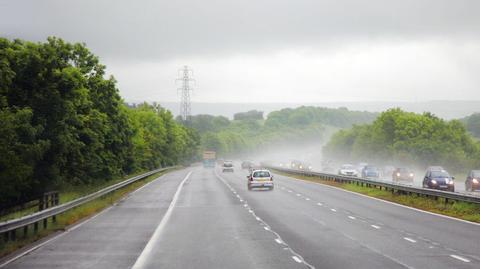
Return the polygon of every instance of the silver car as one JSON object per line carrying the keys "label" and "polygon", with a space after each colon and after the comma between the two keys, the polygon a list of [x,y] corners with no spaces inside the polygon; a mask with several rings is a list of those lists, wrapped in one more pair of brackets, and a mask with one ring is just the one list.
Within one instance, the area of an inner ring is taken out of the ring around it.
{"label": "silver car", "polygon": [[249,176],[247,176],[248,182],[247,184],[248,190],[252,190],[254,188],[267,188],[271,190],[273,190],[274,189],[273,176],[270,172],[271,171],[264,169],[260,169],[262,170],[253,170]]}

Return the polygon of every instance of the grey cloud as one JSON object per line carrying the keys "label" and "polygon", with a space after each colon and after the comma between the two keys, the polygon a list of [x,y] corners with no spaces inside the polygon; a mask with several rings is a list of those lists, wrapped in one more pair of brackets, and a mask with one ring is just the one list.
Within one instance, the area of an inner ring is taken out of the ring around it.
{"label": "grey cloud", "polygon": [[428,38],[477,40],[480,32],[480,1],[472,0],[406,0],[398,1],[378,0],[362,1],[356,0],[332,1],[307,0],[229,1],[223,0],[137,1],[101,0],[74,1],[56,0],[18,0],[0,2],[0,32],[4,37],[42,40],[51,35],[59,36],[69,41],[85,42],[96,53],[105,58],[114,59],[163,59],[194,55],[220,55],[226,53],[255,52],[299,46],[315,47],[330,44],[348,43],[360,39],[419,39]]}

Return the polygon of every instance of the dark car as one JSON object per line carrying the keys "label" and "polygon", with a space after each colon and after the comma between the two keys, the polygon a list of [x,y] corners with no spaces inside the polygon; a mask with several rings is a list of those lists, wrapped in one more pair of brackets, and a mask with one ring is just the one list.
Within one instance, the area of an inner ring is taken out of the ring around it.
{"label": "dark car", "polygon": [[406,181],[413,182],[414,178],[414,173],[408,169],[406,168],[396,168],[392,173],[392,181],[396,181],[394,182],[401,181]]}
{"label": "dark car", "polygon": [[468,175],[466,180],[465,183],[465,190],[469,191],[473,191],[480,190],[480,170],[472,170]]}
{"label": "dark car", "polygon": [[305,171],[310,171],[312,170],[312,166],[309,164],[301,161],[293,160],[290,165],[290,168],[293,169]]}
{"label": "dark car", "polygon": [[253,167],[254,163],[251,161],[246,160],[247,161],[243,161],[241,164],[241,168],[244,169],[249,169]]}
{"label": "dark car", "polygon": [[450,176],[450,174],[445,170],[427,170],[423,182],[423,187],[426,188],[436,189],[450,191],[454,192],[454,177]]}
{"label": "dark car", "polygon": [[223,165],[222,166],[222,172],[234,172],[234,167],[233,162],[229,161],[224,161]]}
{"label": "dark car", "polygon": [[377,167],[370,165],[366,165],[362,170],[362,177],[365,178],[378,178],[380,177],[380,173]]}

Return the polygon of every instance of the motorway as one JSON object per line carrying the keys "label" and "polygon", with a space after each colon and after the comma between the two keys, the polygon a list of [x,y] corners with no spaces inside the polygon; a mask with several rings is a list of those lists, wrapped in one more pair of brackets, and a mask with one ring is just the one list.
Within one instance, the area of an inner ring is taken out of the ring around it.
{"label": "motorway", "polygon": [[52,239],[30,253],[7,264],[5,268],[275,268],[436,268],[480,268],[480,225],[431,214],[363,196],[328,186],[302,181],[279,175],[274,175],[275,191],[256,190],[248,191],[246,187],[246,171],[238,169],[233,173],[222,173],[217,169],[205,169],[201,167],[192,167],[166,174],[100,214]]}

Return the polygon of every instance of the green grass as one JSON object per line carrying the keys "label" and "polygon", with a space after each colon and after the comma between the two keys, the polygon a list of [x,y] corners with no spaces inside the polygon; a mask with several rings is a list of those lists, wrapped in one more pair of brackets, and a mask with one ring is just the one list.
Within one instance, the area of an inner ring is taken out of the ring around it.
{"label": "green grass", "polygon": [[449,201],[447,204],[443,198],[434,199],[422,196],[412,195],[407,195],[402,193],[387,191],[384,189],[375,188],[373,187],[359,186],[355,184],[341,183],[324,180],[317,177],[312,177],[299,175],[289,174],[277,171],[277,173],[304,180],[337,187],[343,189],[373,197],[392,202],[431,212],[449,216],[474,222],[480,223],[480,205],[471,203],[455,201]]}
{"label": "green grass", "polygon": [[[110,206],[124,197],[129,193],[164,174],[167,171],[163,171],[131,184],[121,189],[107,195],[98,198],[85,204],[75,208],[57,216],[57,221],[54,223],[51,218],[48,221],[47,229],[43,229],[42,223],[39,223],[39,229],[37,233],[33,233],[33,225],[29,225],[28,235],[24,237],[23,230],[17,230],[17,240],[13,241],[5,242],[3,238],[0,238],[0,257],[3,257],[13,252],[38,240],[58,231],[62,231],[67,227],[85,218],[97,213]],[[77,193],[76,193],[69,197],[72,199],[78,198]],[[91,193],[91,190],[84,189],[89,193]],[[99,187],[100,190],[103,187]]]}

